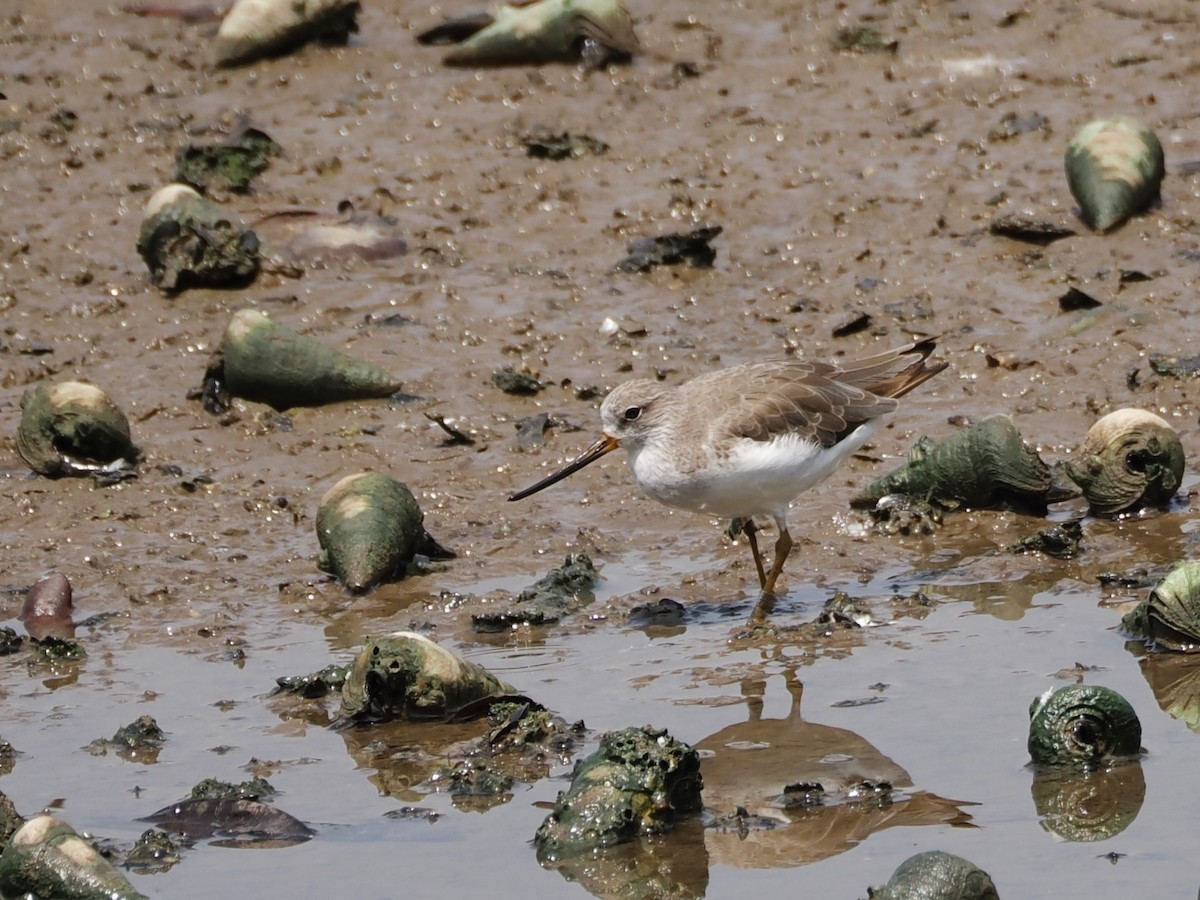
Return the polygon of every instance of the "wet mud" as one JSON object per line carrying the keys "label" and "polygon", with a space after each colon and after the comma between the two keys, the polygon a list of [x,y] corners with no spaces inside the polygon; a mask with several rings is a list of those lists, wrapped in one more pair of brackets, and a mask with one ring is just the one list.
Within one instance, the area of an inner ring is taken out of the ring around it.
{"label": "wet mud", "polygon": [[[1158,572],[1193,554],[1199,382],[1152,368],[1150,359],[1196,355],[1195,283],[1200,275],[1196,11],[1190,4],[745,3],[629,5],[642,49],[629,66],[450,69],[414,35],[464,8],[403,2],[365,3],[352,41],[214,73],[202,64],[213,24],[133,15],[113,6],[52,1],[0,10],[0,491],[0,612],[20,635],[24,589],[55,571],[70,578],[78,659],[17,652],[0,658],[2,789],[26,817],[44,810],[127,851],[147,826],[138,820],[175,801],[202,778],[269,777],[284,808],[316,833],[298,846],[238,852],[198,840],[168,872],[129,875],[147,896],[194,897],[262,891],[416,897],[614,895],[621,884],[711,898],[778,892],[860,897],[917,850],[947,850],[986,869],[1003,897],[1194,896],[1194,786],[1196,664],[1127,645],[1118,625],[1148,587],[1100,584],[1102,573]],[[620,453],[519,504],[504,498],[561,466],[597,438],[599,396],[630,377],[672,381],[765,356],[854,357],[936,333],[948,370],[913,393],[861,453],[792,507],[796,541],[767,630],[747,631],[757,581],[749,551],[704,517],[670,510],[640,495]],[[470,728],[416,723],[335,730],[329,707],[271,696],[276,678],[348,663],[367,637],[404,629],[425,631],[571,722],[586,721],[585,755],[603,731],[650,723],[707,752],[700,762],[712,815],[768,812],[772,828],[690,826],[610,853],[602,871],[541,868],[529,842],[570,772],[570,758],[555,758],[484,813],[429,780]],[[880,534],[849,499],[904,458],[913,440],[1004,413],[1048,463],[1070,459],[1099,416],[1129,405],[1155,411],[1178,431],[1188,458],[1181,491],[1164,511],[1121,519],[1083,518],[1079,555],[1065,560],[1007,549],[1045,527],[1086,514],[1078,500],[1036,514],[953,511],[927,533]],[[336,217],[339,204],[394,218],[409,252],[388,259],[330,259],[301,275],[270,268],[244,288],[161,293],[135,250],[145,200],[172,177],[181,147],[221,141],[248,120],[283,148],[247,193],[221,199],[246,222],[301,209]],[[246,307],[394,374],[404,396],[282,411],[242,400],[214,417],[195,394],[233,313]],[[458,556],[357,597],[317,569],[319,498],[345,474],[379,470],[409,485],[436,539]],[[1025,752],[1030,699],[1076,679],[1116,688],[1139,712],[1147,756],[1102,784],[1072,783],[1045,802]],[[34,477],[15,447],[22,393],[42,380],[87,380],[120,404],[141,454],[135,479]],[[1081,222],[1062,169],[1066,141],[1092,117],[1129,114],[1156,131],[1167,155],[1161,202],[1104,236]],[[478,634],[471,617],[501,605],[575,552],[587,552],[602,575],[592,603],[553,626]],[[718,228],[711,265],[617,270],[637,240]],[[890,792],[850,798],[841,787],[805,810],[779,805],[784,786],[847,758],[853,778],[889,782]],[[154,759],[88,754],[89,742],[150,714],[166,735]],[[868,627],[800,630],[838,589],[870,611]],[[585,133],[608,150],[556,159],[527,154],[527,136]],[[683,604],[678,617],[637,625],[630,611],[666,598]],[[505,393],[491,376],[506,367],[537,380],[533,393]],[[992,223],[1008,216],[1044,222],[1032,240]],[[549,428],[531,439],[518,423],[545,412]],[[846,41],[844,28],[874,28],[883,42]]]}

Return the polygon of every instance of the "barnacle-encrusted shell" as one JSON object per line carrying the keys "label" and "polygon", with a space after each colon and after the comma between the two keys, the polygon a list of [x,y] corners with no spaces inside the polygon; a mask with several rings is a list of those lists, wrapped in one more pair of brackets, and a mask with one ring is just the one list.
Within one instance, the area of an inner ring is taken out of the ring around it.
{"label": "barnacle-encrusted shell", "polygon": [[417,41],[426,44],[461,41],[444,59],[444,64],[460,66],[514,65],[582,60],[593,65],[602,65],[611,60],[627,61],[639,48],[629,14],[618,0],[536,0],[532,2],[505,4],[496,8],[493,16],[446,22],[419,35]]}
{"label": "barnacle-encrusted shell", "polygon": [[384,721],[399,718],[446,718],[468,704],[490,696],[516,693],[516,689],[478,665],[460,657],[420,634],[403,631],[368,640],[356,657],[342,689],[342,713],[351,718]]}
{"label": "barnacle-encrusted shell", "polygon": [[401,384],[388,373],[375,365],[354,359],[308,336],[271,321],[267,314],[255,309],[244,309],[234,315],[224,335],[220,350],[225,385],[232,394],[281,409],[318,405],[346,400],[389,396],[399,390]]}
{"label": "barnacle-encrusted shell", "polygon": [[335,574],[349,590],[362,593],[401,573],[428,538],[422,524],[423,516],[415,498],[404,484],[380,473],[363,472],[342,478],[323,496],[316,520],[318,541],[323,551],[321,567]]}
{"label": "barnacle-encrusted shell", "polygon": [[1112,412],[1098,420],[1089,431],[1080,449],[1077,459],[1067,463],[1066,470],[1069,477],[1079,485],[1088,501],[1091,512],[1098,515],[1114,515],[1144,505],[1163,505],[1172,498],[1180,486],[1185,464],[1184,452],[1178,434],[1164,419],[1148,411],[1128,408]]}
{"label": "barnacle-encrusted shell", "polygon": [[236,286],[250,282],[257,275],[259,266],[259,242],[254,232],[243,227],[236,217],[200,195],[187,184],[170,184],[156,191],[147,203],[136,247],[148,267],[152,282],[165,292],[176,292],[192,286]]}
{"label": "barnacle-encrusted shell", "polygon": [[123,413],[102,390],[92,385],[68,380],[52,386],[42,383],[27,390],[21,398],[22,414],[16,438],[18,452],[28,465],[38,473],[52,477],[67,475],[88,475],[125,468],[135,463],[139,452],[132,442],[128,420]]}
{"label": "barnacle-encrusted shell", "polygon": [[223,19],[216,35],[208,49],[208,61],[215,66],[236,66],[262,57],[280,54],[313,40],[331,44],[345,44],[351,34],[358,30],[356,20],[360,5],[356,0],[237,0]]}
{"label": "barnacle-encrusted shell", "polygon": [[0,857],[0,891],[5,897],[106,898],[113,900],[146,900],[116,868],[65,822],[49,815],[40,815],[29,820],[12,836]]}
{"label": "barnacle-encrusted shell", "polygon": [[961,505],[984,507],[1009,502],[1044,504],[1052,482],[1051,472],[1035,451],[1024,442],[1015,424],[1008,416],[992,416],[937,441],[922,436],[911,450],[907,463],[873,482],[852,504],[859,506],[870,505],[889,494],[905,494],[951,508]]}
{"label": "barnacle-encrusted shell", "polygon": [[1080,206],[1085,222],[1098,231],[1108,231],[1149,206],[1158,196],[1165,169],[1163,148],[1155,134],[1134,120],[1124,117],[1095,120],[1084,126],[1071,141],[1066,152],[1065,167],[1070,190]]}
{"label": "barnacle-encrusted shell", "polygon": [[968,860],[943,851],[926,851],[910,857],[897,868],[886,885],[870,894],[872,900],[998,900],[998,893],[989,875]]}
{"label": "barnacle-encrusted shell", "polygon": [[1141,726],[1135,711],[1121,695],[1106,687],[1086,685],[1071,685],[1055,691],[1049,690],[1034,699],[1030,706],[1030,723],[1028,750],[1034,763],[1049,765],[1091,766],[1111,758],[1136,755],[1140,752]]}
{"label": "barnacle-encrusted shell", "polygon": [[1135,609],[1122,618],[1122,628],[1129,634],[1164,649],[1190,653],[1200,652],[1200,561],[1183,561],[1176,565]]}

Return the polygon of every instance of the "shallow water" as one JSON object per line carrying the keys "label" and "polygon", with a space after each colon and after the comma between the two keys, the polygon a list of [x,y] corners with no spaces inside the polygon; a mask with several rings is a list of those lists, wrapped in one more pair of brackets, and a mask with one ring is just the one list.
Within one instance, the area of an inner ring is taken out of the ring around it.
{"label": "shallow water", "polygon": [[[206,28],[55,0],[0,14],[0,159],[5,231],[0,250],[0,483],[9,506],[0,533],[2,581],[20,588],[57,569],[74,583],[78,616],[116,614],[79,634],[89,658],[76,666],[31,666],[25,653],[0,659],[0,734],[22,754],[0,787],[26,816],[51,805],[76,827],[126,848],[147,826],[138,819],[182,797],[200,778],[264,775],[282,792],[276,804],[317,828],[314,840],[283,850],[236,851],[199,844],[169,873],[132,877],[147,895],[180,898],[255,892],[323,897],[351,882],[363,897],[586,895],[537,863],[528,842],[570,770],[566,763],[485,813],[458,810],[448,795],[420,791],[422,753],[436,757],[465,730],[421,725],[351,732],[330,730],[327,715],[272,699],[273,679],[348,659],[367,635],[418,625],[592,733],[649,722],[690,743],[729,746],[730,762],[709,777],[711,796],[752,799],[768,744],[848,745],[909,777],[889,817],[846,810],[741,839],[689,827],[621,857],[668,867],[680,889],[719,898],[768,891],[858,897],[915,851],[957,852],[991,872],[1003,897],[1192,896],[1200,875],[1194,863],[1194,733],[1162,710],[1117,627],[1122,605],[1142,595],[1098,588],[1096,574],[1194,555],[1195,464],[1174,507],[1147,520],[1085,522],[1085,554],[1070,562],[1003,552],[1044,523],[1011,513],[959,513],[929,538],[867,534],[845,500],[902,456],[917,434],[947,434],[949,417],[1009,413],[1049,460],[1067,457],[1100,413],[1134,404],[1170,418],[1193,455],[1198,436],[1195,383],[1153,376],[1149,355],[1195,352],[1197,178],[1179,167],[1200,157],[1194,98],[1196,14],[1189,4],[1015,7],[1008,19],[992,3],[630,5],[647,52],[630,68],[586,75],[566,66],[481,72],[447,70],[411,36],[454,6],[370,2],[356,41],[214,75],[198,68]],[[791,516],[798,542],[773,619],[781,628],[811,619],[836,588],[870,605],[879,625],[825,642],[737,638],[753,604],[750,555],[703,518],[667,510],[640,496],[616,456],[519,505],[504,501],[594,439],[598,415],[574,390],[662,372],[669,381],[765,355],[851,355],[935,333],[951,370],[921,388],[863,454],[801,500]],[[242,292],[191,291],[169,300],[150,287],[134,245],[146,192],[169,179],[177,148],[231,122],[241,110],[286,148],[250,196],[229,201],[245,217],[296,206],[331,211],[342,198],[399,217],[411,252],[387,263],[315,269],[296,281],[267,275]],[[1145,799],[1131,824],[1106,841],[1065,842],[1038,824],[1025,748],[1028,702],[1076,664],[1129,699],[1143,720]],[[244,403],[224,426],[187,399],[233,311],[247,305],[391,369],[421,401],[394,408],[380,401],[289,412],[290,431],[266,408]],[[413,487],[433,535],[460,554],[445,570],[352,599],[316,571],[315,505],[338,476],[362,468],[384,469]],[[129,414],[145,457],[138,480],[115,487],[29,478],[12,441],[24,387],[45,377],[81,377],[107,389]],[[1093,114],[1132,113],[1157,130],[1169,159],[1162,207],[1102,238],[1075,221],[1060,162],[1068,136]],[[521,589],[580,548],[595,557],[605,578],[591,607],[551,630],[475,637],[468,618],[493,591]],[[613,274],[631,239],[722,224],[713,270]],[[557,163],[526,159],[518,138],[537,125],[588,132],[613,146],[606,156]],[[92,755],[82,748],[147,713],[169,733],[156,762]],[[1028,210],[1075,225],[1079,234],[1041,249],[986,234],[995,214]],[[896,55],[836,54],[835,30],[864,20],[900,41]],[[516,449],[514,422],[544,409],[579,425],[530,454]],[[624,622],[630,607],[666,595],[688,606],[684,628],[634,630]],[[488,383],[492,370],[524,363],[550,385],[534,399],[505,396]],[[447,447],[425,411],[453,417],[478,437],[474,447]],[[1058,312],[1068,284],[1087,290],[1104,304],[1088,314]],[[1038,113],[1045,127],[1003,138],[1005,116]],[[925,611],[889,602],[921,587],[936,602]],[[386,817],[408,804],[437,810],[436,822]],[[837,339],[833,330],[863,312],[868,330]],[[15,621],[21,595],[0,595],[0,617]],[[696,62],[699,78],[674,78],[676,60]],[[414,321],[396,328],[368,319],[399,312]],[[64,108],[79,116],[70,132],[50,122]],[[625,328],[613,339],[599,333],[608,316]]]}

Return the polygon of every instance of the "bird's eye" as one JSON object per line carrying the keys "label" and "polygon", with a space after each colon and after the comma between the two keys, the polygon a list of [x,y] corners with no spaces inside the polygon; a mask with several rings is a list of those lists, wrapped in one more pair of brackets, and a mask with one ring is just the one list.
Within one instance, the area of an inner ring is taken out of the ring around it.
{"label": "bird's eye", "polygon": [[624,421],[631,422],[637,420],[640,416],[642,412],[642,408],[637,406],[631,406],[624,411],[623,415]]}

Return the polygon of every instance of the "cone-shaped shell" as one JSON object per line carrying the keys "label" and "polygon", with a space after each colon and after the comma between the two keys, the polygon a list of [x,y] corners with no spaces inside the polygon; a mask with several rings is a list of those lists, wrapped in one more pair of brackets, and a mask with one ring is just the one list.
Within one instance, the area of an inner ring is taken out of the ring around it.
{"label": "cone-shaped shell", "polygon": [[331,44],[344,44],[357,29],[356,19],[360,6],[358,0],[237,0],[225,16],[208,50],[209,64],[216,66],[237,66],[263,57],[281,54],[313,40]]}
{"label": "cone-shaped shell", "polygon": [[989,875],[968,860],[943,851],[927,851],[911,856],[897,868],[885,886],[870,893],[872,900],[998,900],[998,893]]}
{"label": "cone-shaped shell", "polygon": [[13,836],[0,856],[0,893],[7,897],[33,896],[59,898],[63,900],[146,900],[119,871],[66,823],[48,814],[31,818]]}
{"label": "cone-shaped shell", "polygon": [[1124,756],[1135,756],[1140,752],[1141,726],[1135,711],[1121,695],[1106,687],[1086,685],[1072,685],[1056,691],[1048,690],[1031,702],[1028,750],[1034,763],[1048,765],[1091,766],[1101,761]]}
{"label": "cone-shaped shell", "polygon": [[1185,462],[1183,448],[1178,434],[1164,419],[1147,411],[1129,408],[1118,410],[1101,418],[1090,429],[1080,449],[1077,459],[1066,465],[1067,475],[1080,486],[1094,515],[1114,515],[1146,505],[1164,505],[1172,498],[1181,485]]}
{"label": "cone-shaped shell", "polygon": [[481,667],[458,656],[422,635],[404,631],[368,640],[355,659],[342,689],[342,713],[350,718],[384,721],[399,718],[447,718],[465,706],[488,697],[517,693],[516,689]]}
{"label": "cone-shaped shell", "polygon": [[1135,609],[1122,618],[1122,628],[1130,635],[1164,649],[1190,653],[1200,652],[1200,561],[1183,561],[1176,565]]}
{"label": "cone-shaped shell", "polygon": [[596,752],[576,764],[569,789],[559,794],[554,807],[535,834],[534,841],[540,862],[550,862],[631,841],[641,835],[651,835],[671,830],[682,816],[700,810],[702,781],[697,750],[648,725],[642,728],[627,728],[604,735]]}
{"label": "cone-shaped shell", "polygon": [[1052,480],[1051,472],[1035,451],[1025,443],[1012,420],[1006,416],[992,416],[935,442],[923,436],[911,450],[906,464],[873,482],[853,503],[858,506],[869,505],[889,494],[905,494],[952,508],[961,505],[984,507],[1006,502],[1045,504]]}
{"label": "cone-shaped shell", "polygon": [[323,496],[316,520],[317,536],[323,552],[321,566],[336,575],[349,590],[362,593],[402,573],[426,539],[422,514],[415,498],[405,485],[383,474],[364,472],[342,478]]}
{"label": "cone-shaped shell", "polygon": [[299,406],[312,406],[347,400],[389,396],[399,390],[400,383],[384,370],[372,364],[353,359],[313,338],[271,321],[265,313],[255,309],[244,309],[234,315],[225,333],[220,349],[226,388],[236,396],[267,404],[281,410]]}
{"label": "cone-shaped shell", "polygon": [[259,266],[259,244],[257,236],[219,206],[205,199],[188,185],[172,184],[159,189],[147,202],[136,248],[149,269],[152,282],[167,293],[176,292],[192,286],[239,286],[250,282],[257,274]]}
{"label": "cone-shaped shell", "polygon": [[1124,116],[1091,121],[1083,127],[1071,141],[1066,152],[1065,169],[1071,193],[1080,205],[1085,223],[1101,232],[1117,227],[1133,215],[1144,210],[1159,197],[1160,186],[1165,173],[1164,150],[1155,134],[1135,121]]}
{"label": "cone-shaped shell", "polygon": [[[515,65],[584,59],[595,64],[603,64],[610,60],[628,60],[638,49],[638,42],[628,13],[617,0],[537,0],[537,2],[499,6],[495,11],[494,20],[467,38],[445,57],[444,64],[461,66]],[[437,28],[421,37],[422,42],[436,42]]]}
{"label": "cone-shaped shell", "polygon": [[132,442],[128,420],[123,413],[102,390],[92,385],[75,381],[67,381],[52,386],[42,383],[27,390],[21,398],[22,414],[16,438],[18,452],[28,465],[40,474],[52,477],[68,475],[89,475],[120,470],[135,463],[139,452]]}

